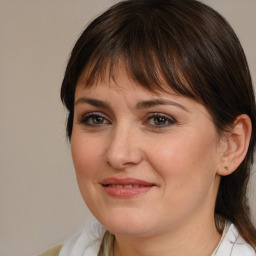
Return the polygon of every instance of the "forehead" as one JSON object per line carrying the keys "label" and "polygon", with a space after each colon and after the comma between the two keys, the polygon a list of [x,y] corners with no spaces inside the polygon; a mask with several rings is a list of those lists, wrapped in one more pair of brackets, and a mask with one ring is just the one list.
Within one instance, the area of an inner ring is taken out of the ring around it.
{"label": "forehead", "polygon": [[90,79],[92,73],[93,65],[85,67],[77,82],[75,93],[75,101],[77,101],[79,97],[86,97],[91,96],[101,98],[101,99],[110,103],[114,103],[114,99],[116,104],[111,104],[115,107],[119,104],[118,101],[121,103],[126,102],[131,107],[135,107],[139,102],[146,101],[169,100],[174,101],[178,104],[183,105],[185,109],[193,109],[194,112],[200,112],[213,122],[212,117],[206,106],[202,102],[200,98],[196,96],[195,97],[189,93],[185,93],[182,88],[180,92],[174,89],[180,86],[187,87],[189,91],[193,90],[193,86],[189,86],[180,73],[180,80],[182,84],[177,84],[174,86],[166,81],[162,75],[158,72],[158,83],[156,84],[151,80],[147,83],[141,83],[133,73],[131,69],[127,66],[125,61],[119,61],[111,68],[110,64],[105,65],[105,69],[101,69],[99,73],[92,79]]}
{"label": "forehead", "polygon": [[105,78],[98,79],[88,86],[86,83],[86,70],[80,77],[76,87],[75,102],[91,102],[93,101],[104,102],[115,108],[124,104],[140,109],[142,105],[142,108],[149,108],[153,106],[166,106],[168,105],[177,106],[184,110],[190,111],[198,111],[204,113],[209,119],[209,113],[203,105],[196,101],[188,97],[176,93],[170,86],[163,84],[165,90],[152,90],[143,86],[131,77],[127,71],[122,65],[115,71],[114,77],[105,76]]}
{"label": "forehead", "polygon": [[99,86],[103,86],[114,89],[121,92],[121,91],[125,92],[127,90],[133,90],[139,87],[144,88],[146,93],[153,95],[158,95],[164,92],[165,93],[173,95],[181,95],[175,91],[165,80],[163,76],[159,74],[157,78],[158,82],[157,83],[151,80],[145,81],[143,82],[139,80],[130,68],[126,65],[124,61],[119,61],[117,64],[110,68],[110,64],[107,64],[103,67],[97,71],[93,71],[93,66],[89,65],[85,68],[79,77],[76,86],[76,92],[78,88],[95,88]]}

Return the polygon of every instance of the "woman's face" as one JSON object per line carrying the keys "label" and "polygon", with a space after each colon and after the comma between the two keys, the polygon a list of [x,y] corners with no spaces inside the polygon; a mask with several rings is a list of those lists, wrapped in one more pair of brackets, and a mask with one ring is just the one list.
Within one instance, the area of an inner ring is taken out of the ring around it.
{"label": "woman's face", "polygon": [[191,99],[170,93],[152,93],[137,85],[133,80],[129,78],[124,70],[120,68],[115,77],[115,82],[111,80],[101,81],[89,88],[85,88],[85,80],[82,75],[78,82],[75,94],[74,120],[71,141],[72,154],[78,182],[81,193],[88,207],[99,221],[113,233],[122,236],[148,236],[176,229],[181,226],[213,218],[214,205],[219,183],[219,178],[216,173],[221,160],[220,139],[209,114],[204,106]]}

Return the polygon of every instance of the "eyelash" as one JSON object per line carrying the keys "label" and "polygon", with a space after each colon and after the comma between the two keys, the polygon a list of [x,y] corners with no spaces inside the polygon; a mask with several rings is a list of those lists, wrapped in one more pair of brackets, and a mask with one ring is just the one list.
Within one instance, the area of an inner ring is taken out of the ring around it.
{"label": "eyelash", "polygon": [[[176,123],[176,120],[165,115],[166,114],[158,113],[152,113],[148,115],[146,119],[143,123],[143,125],[147,125],[151,128],[161,129],[172,125]],[[104,114],[97,112],[92,112],[82,116],[82,117],[78,122],[87,126],[98,127],[103,125],[107,125],[111,124],[111,121],[108,120]],[[93,118],[99,118],[101,119],[101,123],[94,123]],[[155,122],[157,121],[164,122],[164,124],[159,124],[158,126]],[[150,120],[151,120],[155,123],[153,124],[149,124]]]}

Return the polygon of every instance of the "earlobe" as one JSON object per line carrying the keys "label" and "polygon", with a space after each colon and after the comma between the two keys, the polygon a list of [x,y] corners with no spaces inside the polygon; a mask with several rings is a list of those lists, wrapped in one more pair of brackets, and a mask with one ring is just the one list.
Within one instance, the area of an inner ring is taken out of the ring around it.
{"label": "earlobe", "polygon": [[222,155],[221,163],[218,169],[217,173],[222,176],[228,175],[234,172],[242,162],[244,159],[248,150],[252,129],[251,121],[248,115],[244,114],[238,116],[234,122],[233,126],[230,131],[226,134],[225,141],[225,150]]}

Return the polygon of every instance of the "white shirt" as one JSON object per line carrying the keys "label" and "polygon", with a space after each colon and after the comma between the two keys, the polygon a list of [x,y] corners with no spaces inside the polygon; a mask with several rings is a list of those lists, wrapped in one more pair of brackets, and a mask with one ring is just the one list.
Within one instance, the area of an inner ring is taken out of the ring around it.
{"label": "white shirt", "polygon": [[[59,256],[97,256],[101,242],[105,230],[98,222],[94,222],[88,225],[83,229],[78,232],[66,242],[60,252]],[[217,247],[211,256],[256,256],[255,250],[248,244],[244,240],[239,234],[236,228],[233,224],[228,223],[225,227],[223,232],[222,237]]]}
{"label": "white shirt", "polygon": [[234,224],[228,223],[226,223],[221,239],[217,247],[211,256],[256,256],[256,251],[247,243],[245,241],[239,234]]}

